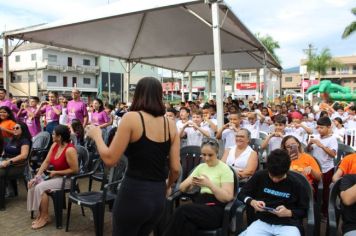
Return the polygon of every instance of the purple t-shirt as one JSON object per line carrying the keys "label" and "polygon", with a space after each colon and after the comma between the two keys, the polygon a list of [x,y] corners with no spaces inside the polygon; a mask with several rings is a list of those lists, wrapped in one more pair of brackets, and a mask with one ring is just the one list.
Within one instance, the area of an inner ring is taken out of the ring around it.
{"label": "purple t-shirt", "polygon": [[96,111],[92,113],[91,117],[91,121],[90,121],[92,125],[98,126],[106,123],[109,122],[109,118],[106,112],[104,110],[100,112],[98,112]]}
{"label": "purple t-shirt", "polygon": [[[45,113],[45,118],[47,122],[47,123],[55,121],[59,121],[60,114],[59,116],[50,105],[46,105],[41,109],[41,113]],[[61,105],[57,105],[59,104],[53,106],[57,109],[57,110],[62,111],[62,109]]]}
{"label": "purple t-shirt", "polygon": [[76,101],[72,100],[68,102],[67,107],[67,112],[68,116],[67,123],[70,124],[71,124],[73,119],[78,119],[82,124],[84,121],[84,117],[87,117],[88,115],[86,104],[80,100],[78,101]]}
{"label": "purple t-shirt", "polygon": [[[30,133],[32,137],[33,137],[39,133],[40,131],[41,133],[40,117],[35,115],[36,109],[37,111],[36,107],[29,107],[27,108],[21,112],[20,117],[23,117],[24,121],[27,125]],[[30,114],[31,113],[33,114]]]}
{"label": "purple t-shirt", "polygon": [[5,100],[0,101],[0,107],[3,106],[5,106],[11,109],[16,119],[17,115],[18,110],[19,111],[18,107],[14,104],[8,99],[3,99]]}

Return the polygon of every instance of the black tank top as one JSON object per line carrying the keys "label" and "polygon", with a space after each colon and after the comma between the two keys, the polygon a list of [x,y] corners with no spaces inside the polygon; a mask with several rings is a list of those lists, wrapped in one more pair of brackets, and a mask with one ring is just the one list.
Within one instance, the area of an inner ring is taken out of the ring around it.
{"label": "black tank top", "polygon": [[[145,180],[156,181],[165,181],[168,176],[168,157],[170,149],[171,142],[170,131],[169,134],[168,140],[163,142],[156,142],[151,140],[147,138],[145,129],[145,125],[143,117],[141,113],[139,112],[140,117],[142,122],[143,130],[142,136],[135,142],[129,143],[127,148],[125,154],[128,158],[128,168],[126,174],[126,176],[133,178]],[[166,119],[167,118],[163,117],[164,123],[164,140],[166,140]],[[169,130],[169,124],[167,120],[168,126],[168,132]]]}

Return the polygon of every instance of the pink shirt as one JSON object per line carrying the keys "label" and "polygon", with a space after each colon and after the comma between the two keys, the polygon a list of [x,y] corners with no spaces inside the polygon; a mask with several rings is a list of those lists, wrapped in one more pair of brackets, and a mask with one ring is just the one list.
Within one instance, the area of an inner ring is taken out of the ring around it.
{"label": "pink shirt", "polygon": [[78,101],[76,101],[72,100],[68,102],[67,107],[67,112],[68,116],[67,123],[70,124],[71,124],[73,119],[78,119],[82,124],[84,121],[84,117],[87,117],[88,115],[86,104],[80,100]]}
{"label": "pink shirt", "polygon": [[[18,119],[22,119],[24,123],[26,123],[28,127],[30,133],[32,137],[36,135],[40,132],[41,132],[40,120],[39,116],[36,116],[35,113],[37,109],[36,107],[27,107],[26,109],[22,110],[21,114],[19,115]],[[34,115],[30,115],[30,112],[34,113],[32,114]]]}
{"label": "pink shirt", "polygon": [[[59,119],[60,115],[56,114],[54,110],[51,105],[47,105],[45,106],[41,109],[41,113],[45,113],[45,118],[47,122],[59,121]],[[61,105],[57,105],[59,104],[53,106],[57,109],[57,110],[62,111],[62,109]]]}
{"label": "pink shirt", "polygon": [[16,114],[19,110],[17,106],[14,104],[8,99],[3,99],[5,100],[0,101],[0,107],[3,106],[5,106],[11,109],[16,119],[17,114]]}
{"label": "pink shirt", "polygon": [[106,123],[109,122],[109,117],[105,111],[104,110],[100,112],[94,111],[91,116],[91,120],[90,122],[96,126],[98,126]]}

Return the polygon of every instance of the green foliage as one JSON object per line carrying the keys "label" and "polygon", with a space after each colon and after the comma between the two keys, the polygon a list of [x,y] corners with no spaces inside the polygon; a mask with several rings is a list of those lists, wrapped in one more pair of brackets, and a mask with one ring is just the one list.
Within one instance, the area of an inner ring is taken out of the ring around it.
{"label": "green foliage", "polygon": [[306,53],[308,58],[307,57],[307,61],[305,64],[307,67],[308,72],[312,72],[313,71],[318,73],[318,77],[320,81],[320,75],[325,75],[327,70],[328,69],[333,67],[340,68],[341,68],[341,64],[335,60],[332,59],[332,56],[329,49],[328,48],[324,48],[320,53],[320,54],[315,53],[310,50],[309,49]]}
{"label": "green foliage", "polygon": [[[356,31],[356,21],[354,21],[349,24],[351,25],[346,26],[346,27],[342,35],[343,40],[344,39],[350,36],[350,35]],[[351,12],[356,16],[356,8],[352,8]]]}
{"label": "green foliage", "polygon": [[255,35],[265,47],[269,52],[276,60],[280,65],[281,61],[280,58],[276,55],[275,50],[280,48],[279,42],[274,40],[270,35],[261,36],[260,33],[256,33]]}

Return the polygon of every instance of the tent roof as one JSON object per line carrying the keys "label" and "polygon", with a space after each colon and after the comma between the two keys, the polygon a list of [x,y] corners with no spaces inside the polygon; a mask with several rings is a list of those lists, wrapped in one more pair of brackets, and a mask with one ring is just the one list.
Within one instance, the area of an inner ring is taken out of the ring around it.
{"label": "tent roof", "polygon": [[[178,71],[202,71],[214,69],[214,58],[213,37],[211,25],[212,20],[210,5],[201,0],[122,0],[91,11],[86,11],[74,17],[47,24],[11,31],[4,32],[5,37],[16,38],[34,42],[93,53],[152,65]],[[263,55],[265,48],[234,14],[226,4],[220,4],[221,34],[222,66],[223,70],[236,69],[244,69],[259,68],[263,66]],[[277,61],[268,53],[266,53],[267,66],[271,68],[281,68]]]}

